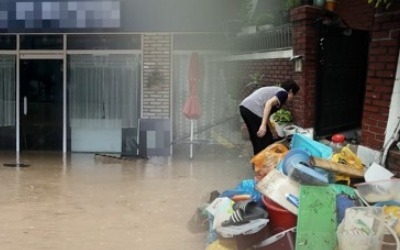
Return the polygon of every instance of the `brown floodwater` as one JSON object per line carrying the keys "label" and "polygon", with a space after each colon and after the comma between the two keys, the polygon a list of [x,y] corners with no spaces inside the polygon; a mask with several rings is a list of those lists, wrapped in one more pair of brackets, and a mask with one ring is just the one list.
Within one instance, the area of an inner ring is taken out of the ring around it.
{"label": "brown floodwater", "polygon": [[253,177],[249,162],[250,156],[240,149],[231,149],[210,145],[203,145],[194,151],[194,158],[189,160],[187,147],[176,150],[172,157],[152,157],[148,159],[136,158],[124,159],[100,155],[75,153],[65,154],[50,152],[24,152],[17,155],[13,152],[0,152],[0,249],[5,250],[69,250],[73,249],[86,250],[150,250],[161,249],[165,250],[206,249],[206,232],[194,233],[189,230],[187,224],[197,208],[207,202],[211,191],[216,190],[220,192],[235,187],[241,180]]}

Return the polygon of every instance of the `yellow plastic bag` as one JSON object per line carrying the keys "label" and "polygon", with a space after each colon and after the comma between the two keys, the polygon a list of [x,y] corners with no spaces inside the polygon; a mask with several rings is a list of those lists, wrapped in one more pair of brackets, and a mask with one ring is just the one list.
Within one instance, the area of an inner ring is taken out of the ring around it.
{"label": "yellow plastic bag", "polygon": [[272,169],[276,168],[278,164],[284,157],[287,153],[289,151],[287,147],[281,143],[274,143],[267,147],[256,155],[250,160],[250,163],[253,164],[255,173],[256,173],[256,179],[260,180],[261,179],[269,173]]}
{"label": "yellow plastic bag", "polygon": [[400,208],[399,206],[391,205],[386,205],[384,206],[383,206],[385,217],[386,222],[388,223],[397,234],[399,237],[400,235]]}
{"label": "yellow plastic bag", "polygon": [[358,169],[364,169],[364,165],[361,160],[361,159],[356,156],[349,147],[349,145],[344,146],[339,153],[333,155],[332,157],[332,161],[346,165]]}
{"label": "yellow plastic bag", "polygon": [[[340,152],[332,156],[332,161],[343,164],[356,169],[364,169],[364,165],[361,160],[361,159],[357,157],[349,147],[349,145],[346,145],[346,146],[342,148]],[[350,186],[350,177],[346,175],[340,174],[336,174],[335,176],[335,180],[338,181],[346,181],[348,186],[349,184]]]}

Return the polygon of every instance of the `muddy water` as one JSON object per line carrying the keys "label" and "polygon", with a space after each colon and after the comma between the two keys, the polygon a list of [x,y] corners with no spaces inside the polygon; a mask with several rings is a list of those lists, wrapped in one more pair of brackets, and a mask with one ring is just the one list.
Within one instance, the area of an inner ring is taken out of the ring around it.
{"label": "muddy water", "polygon": [[[187,153],[176,153],[171,157],[153,157],[149,159],[135,159],[123,160],[90,154],[67,154],[35,152],[21,153],[17,159],[15,153],[0,152],[0,250],[44,250],[48,249],[67,250],[75,249],[84,250],[129,250],[133,249],[144,250],[181,250],[185,249],[196,250],[205,249],[206,233],[193,233],[188,230],[187,223],[197,207],[207,200],[211,191],[215,189],[221,191],[235,186],[243,179],[251,178],[252,174],[248,162],[250,156],[241,156],[236,149],[213,148],[195,153],[194,159],[190,160]],[[8,167],[3,165],[16,163],[30,165],[26,167]]]}

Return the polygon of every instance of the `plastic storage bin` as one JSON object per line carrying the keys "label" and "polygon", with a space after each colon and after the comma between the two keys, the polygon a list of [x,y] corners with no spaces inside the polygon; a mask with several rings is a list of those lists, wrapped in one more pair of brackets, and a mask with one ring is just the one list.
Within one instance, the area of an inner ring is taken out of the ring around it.
{"label": "plastic storage bin", "polygon": [[394,179],[386,180],[369,182],[359,183],[354,185],[356,188],[360,196],[366,200],[367,202],[372,203],[393,200],[400,200],[400,179],[396,178]]}
{"label": "plastic storage bin", "polygon": [[293,135],[291,143],[291,149],[302,149],[306,151],[312,156],[328,159],[332,157],[333,152],[332,148],[319,142],[313,140],[301,134],[297,133]]}
{"label": "plastic storage bin", "polygon": [[329,184],[328,172],[325,171],[321,169],[319,170],[312,168],[308,165],[302,164],[303,163],[298,163],[288,170],[288,176],[293,180],[301,184],[308,185],[324,186]]}
{"label": "plastic storage bin", "polygon": [[351,249],[354,250],[374,250],[381,249],[384,233],[384,217],[382,208],[378,207],[355,207],[346,209],[344,220],[339,225],[337,229],[338,249],[343,250]]}

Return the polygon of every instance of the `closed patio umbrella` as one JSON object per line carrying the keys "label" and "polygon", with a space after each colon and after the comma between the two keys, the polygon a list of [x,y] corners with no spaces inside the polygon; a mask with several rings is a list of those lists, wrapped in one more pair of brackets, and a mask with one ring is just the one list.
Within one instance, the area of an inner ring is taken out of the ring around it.
{"label": "closed patio umbrella", "polygon": [[200,75],[199,60],[197,52],[193,52],[190,57],[188,69],[189,94],[185,102],[183,109],[183,114],[189,119],[191,123],[190,132],[190,158],[194,157],[193,156],[193,122],[201,116],[201,111],[198,93],[198,83],[200,79]]}

